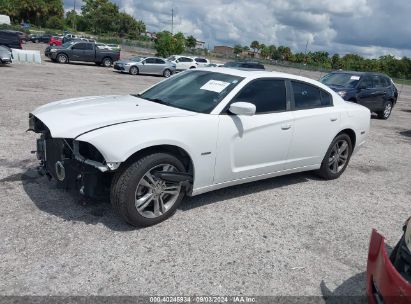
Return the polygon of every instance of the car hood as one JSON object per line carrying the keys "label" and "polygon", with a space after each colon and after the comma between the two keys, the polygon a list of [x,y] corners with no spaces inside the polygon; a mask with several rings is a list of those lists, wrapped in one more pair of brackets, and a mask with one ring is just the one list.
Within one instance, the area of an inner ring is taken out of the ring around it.
{"label": "car hood", "polygon": [[141,120],[156,119],[197,115],[197,113],[172,107],[149,101],[129,95],[125,96],[95,96],[70,99],[49,103],[34,110],[31,114],[35,116],[43,122],[49,129],[52,137],[59,138],[75,138],[90,131],[117,124]]}

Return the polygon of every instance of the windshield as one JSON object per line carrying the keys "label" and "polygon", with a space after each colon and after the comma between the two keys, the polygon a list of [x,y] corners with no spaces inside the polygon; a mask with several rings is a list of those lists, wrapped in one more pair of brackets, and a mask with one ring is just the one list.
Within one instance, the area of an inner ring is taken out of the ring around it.
{"label": "windshield", "polygon": [[245,78],[232,75],[207,71],[191,71],[183,72],[164,81],[156,85],[142,94],[136,96],[144,99],[174,107],[196,112],[201,113],[210,113],[226,95]]}
{"label": "windshield", "polygon": [[223,65],[225,67],[240,67],[241,65],[241,63],[235,62],[228,62]]}
{"label": "windshield", "polygon": [[166,59],[169,61],[175,61],[176,57],[175,56],[171,56]]}
{"label": "windshield", "polygon": [[346,73],[330,73],[321,78],[319,81],[328,86],[337,86],[347,88],[355,88],[358,83],[360,79],[360,75],[354,75]]}
{"label": "windshield", "polygon": [[137,57],[133,57],[129,58],[129,60],[135,62],[139,62],[145,58],[141,57],[135,56]]}
{"label": "windshield", "polygon": [[67,43],[62,44],[62,47],[67,48],[73,44],[75,43],[71,41],[69,42],[65,42]]}

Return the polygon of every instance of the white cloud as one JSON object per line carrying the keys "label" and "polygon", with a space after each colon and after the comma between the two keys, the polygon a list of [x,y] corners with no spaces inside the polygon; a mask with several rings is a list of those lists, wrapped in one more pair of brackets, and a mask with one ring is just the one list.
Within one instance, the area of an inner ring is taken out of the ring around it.
{"label": "white cloud", "polygon": [[[309,44],[309,50],[324,50],[330,53],[337,52],[341,53],[356,52],[365,56],[378,56],[389,52],[398,56],[411,55],[411,40],[406,37],[411,37],[411,21],[408,15],[411,10],[411,2],[398,0],[387,1],[383,0],[260,0],[209,0],[205,1],[195,0],[111,0],[128,13],[145,22],[150,31],[171,30],[171,11],[173,7],[175,13],[174,24],[174,32],[180,31],[187,35],[192,35],[211,46],[221,44],[231,45],[238,43],[248,46],[253,39],[265,44],[286,45],[291,47],[295,52],[304,51],[307,40]],[[66,5],[72,5],[73,0],[65,0]]]}

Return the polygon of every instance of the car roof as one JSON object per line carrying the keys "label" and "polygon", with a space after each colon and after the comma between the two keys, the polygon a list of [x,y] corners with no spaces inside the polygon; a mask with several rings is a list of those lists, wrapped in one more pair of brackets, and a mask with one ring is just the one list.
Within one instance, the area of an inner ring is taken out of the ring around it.
{"label": "car roof", "polygon": [[378,75],[388,77],[390,76],[385,75],[387,74],[376,72],[368,72],[356,71],[351,71],[339,70],[331,72],[333,74],[338,74],[338,73],[342,74],[346,74],[359,76],[370,75]]}
{"label": "car roof", "polygon": [[309,78],[292,74],[273,71],[261,70],[253,70],[239,69],[227,67],[201,67],[192,71],[199,70],[203,70],[213,72],[226,74],[250,79],[270,77],[275,78],[284,78],[309,83],[321,88],[331,93],[334,91],[329,87],[316,80]]}

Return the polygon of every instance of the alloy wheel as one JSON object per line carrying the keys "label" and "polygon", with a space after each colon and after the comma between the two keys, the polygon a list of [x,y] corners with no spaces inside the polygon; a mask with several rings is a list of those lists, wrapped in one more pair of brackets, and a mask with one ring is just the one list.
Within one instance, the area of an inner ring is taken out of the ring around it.
{"label": "alloy wheel", "polygon": [[390,115],[392,110],[392,106],[390,102],[388,103],[387,103],[384,109],[384,113],[383,111],[384,118],[388,118]]}
{"label": "alloy wheel", "polygon": [[178,172],[177,168],[170,164],[161,164],[152,168],[146,172],[137,185],[135,193],[135,206],[137,210],[143,217],[150,218],[156,218],[163,215],[165,213],[171,208],[178,199],[181,189],[181,184],[178,182],[168,182],[156,177],[156,172]]}
{"label": "alloy wheel", "polygon": [[333,147],[330,154],[328,163],[330,171],[333,173],[339,173],[345,166],[348,160],[349,154],[349,145],[347,141],[343,139],[337,141]]}

